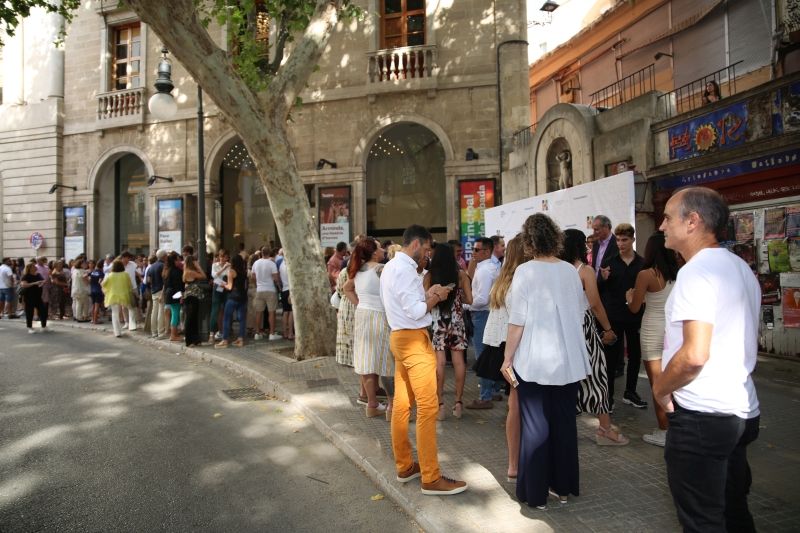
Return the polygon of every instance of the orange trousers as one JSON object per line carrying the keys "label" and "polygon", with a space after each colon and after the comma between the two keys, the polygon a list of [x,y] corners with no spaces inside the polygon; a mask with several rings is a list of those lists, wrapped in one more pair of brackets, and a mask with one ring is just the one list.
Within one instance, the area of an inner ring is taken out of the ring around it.
{"label": "orange trousers", "polygon": [[416,423],[417,452],[421,470],[422,482],[427,483],[435,482],[441,477],[438,460],[436,426],[438,410],[438,403],[436,373],[436,356],[426,329],[392,331],[390,337],[390,348],[395,360],[395,393],[393,404],[391,427],[392,444],[397,472],[407,471],[413,464],[412,450],[408,434],[408,429],[411,403],[415,401],[417,406]]}

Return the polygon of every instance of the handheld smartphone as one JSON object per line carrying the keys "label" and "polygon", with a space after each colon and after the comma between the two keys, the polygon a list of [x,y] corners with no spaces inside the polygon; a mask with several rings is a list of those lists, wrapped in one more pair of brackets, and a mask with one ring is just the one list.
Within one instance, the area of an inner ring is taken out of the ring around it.
{"label": "handheld smartphone", "polygon": [[450,283],[446,285],[445,284],[445,288],[449,289],[453,290],[451,289],[455,288],[455,283]]}

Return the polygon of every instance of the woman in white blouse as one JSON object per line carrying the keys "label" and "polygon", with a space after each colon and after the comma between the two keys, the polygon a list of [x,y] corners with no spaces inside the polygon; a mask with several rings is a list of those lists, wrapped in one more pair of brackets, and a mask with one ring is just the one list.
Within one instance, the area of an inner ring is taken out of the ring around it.
{"label": "woman in white blouse", "polygon": [[591,372],[582,326],[584,310],[583,289],[576,268],[557,257],[563,242],[563,234],[550,217],[539,212],[529,217],[523,225],[522,238],[534,259],[517,267],[511,287],[509,302],[509,321],[503,369],[512,367],[519,385],[517,389],[521,419],[521,439],[516,494],[519,501],[541,509],[545,509],[549,491],[558,496],[560,503],[566,503],[568,494],[579,495],[579,469],[575,407],[579,382]]}

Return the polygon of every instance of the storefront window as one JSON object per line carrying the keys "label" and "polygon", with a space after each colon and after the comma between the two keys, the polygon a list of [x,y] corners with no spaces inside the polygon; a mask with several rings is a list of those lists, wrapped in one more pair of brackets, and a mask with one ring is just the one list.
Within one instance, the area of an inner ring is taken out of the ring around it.
{"label": "storefront window", "polygon": [[115,163],[116,212],[118,219],[116,241],[116,250],[128,250],[133,253],[149,254],[149,211],[147,206],[148,196],[144,164],[137,156],[128,154]]}
{"label": "storefront window", "polygon": [[220,181],[223,195],[222,224],[222,244],[224,248],[236,252],[242,245],[249,251],[268,245],[276,246],[278,240],[275,224],[271,212],[264,187],[243,143],[237,143],[227,152],[220,170]]}
{"label": "storefront window", "polygon": [[367,234],[377,237],[398,240],[407,226],[411,224],[419,224],[428,227],[437,239],[446,238],[447,226],[445,197],[444,150],[438,138],[424,126],[412,123],[402,123],[393,126],[383,132],[371,146],[367,161]]}

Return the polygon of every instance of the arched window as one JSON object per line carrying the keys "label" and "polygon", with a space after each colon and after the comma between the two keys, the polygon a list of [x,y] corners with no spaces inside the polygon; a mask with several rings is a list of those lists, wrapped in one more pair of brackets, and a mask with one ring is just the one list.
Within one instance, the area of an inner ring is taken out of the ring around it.
{"label": "arched window", "polygon": [[371,145],[367,160],[367,233],[372,236],[397,239],[409,224],[419,224],[429,228],[437,239],[445,239],[447,231],[444,164],[445,154],[441,143],[434,133],[423,126],[415,123],[399,123],[384,130]]}

